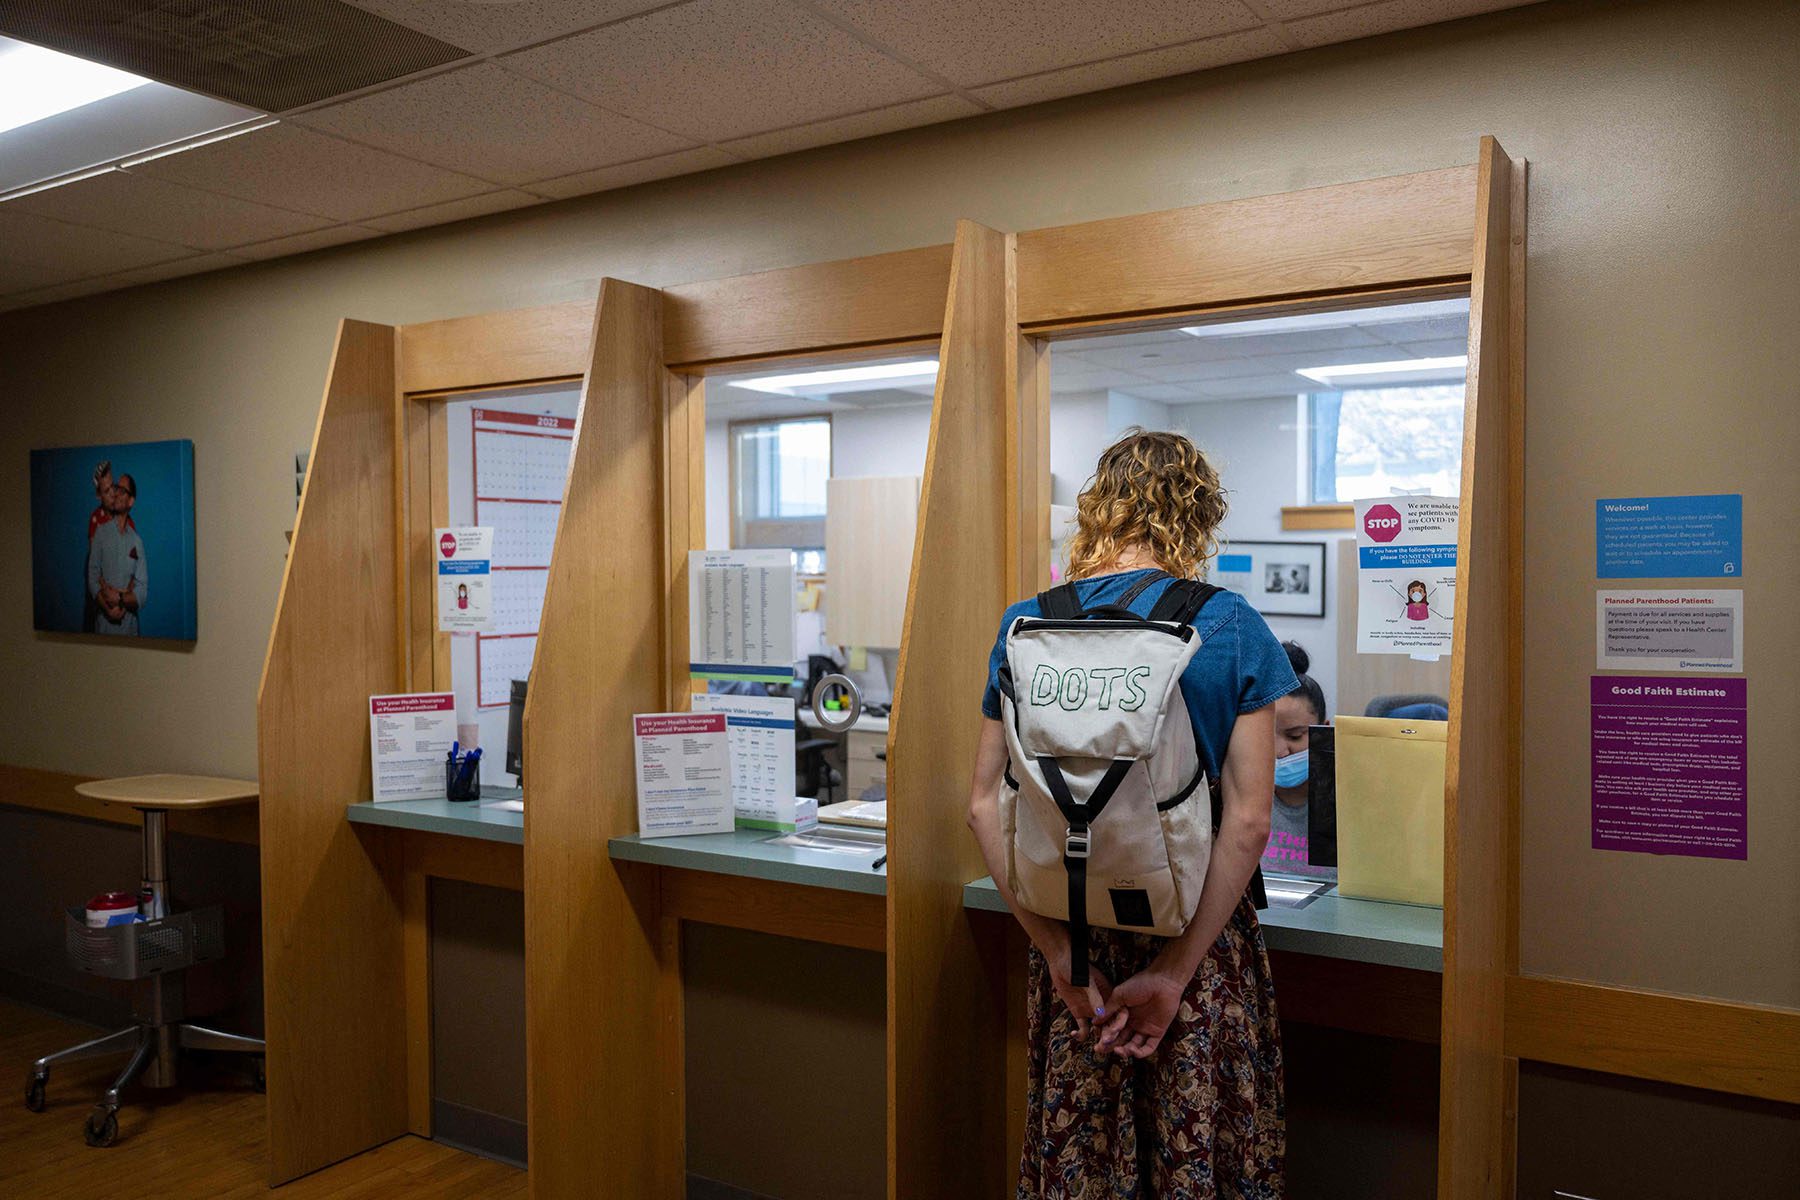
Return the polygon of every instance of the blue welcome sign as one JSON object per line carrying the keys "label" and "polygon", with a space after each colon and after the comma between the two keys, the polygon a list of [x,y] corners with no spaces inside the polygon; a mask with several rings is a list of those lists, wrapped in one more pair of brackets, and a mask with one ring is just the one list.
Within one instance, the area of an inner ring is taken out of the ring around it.
{"label": "blue welcome sign", "polygon": [[1743,575],[1741,494],[1597,499],[1596,503],[1596,575],[1600,578],[1698,578],[1735,577]]}

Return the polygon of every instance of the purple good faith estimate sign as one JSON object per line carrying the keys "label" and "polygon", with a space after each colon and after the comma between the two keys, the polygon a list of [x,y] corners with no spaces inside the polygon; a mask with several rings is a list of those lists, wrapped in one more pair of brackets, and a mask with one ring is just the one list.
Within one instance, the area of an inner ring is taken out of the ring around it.
{"label": "purple good faith estimate sign", "polygon": [[1592,806],[1592,848],[1742,860],[1747,857],[1747,689],[1743,678],[1600,676],[1591,678]]}

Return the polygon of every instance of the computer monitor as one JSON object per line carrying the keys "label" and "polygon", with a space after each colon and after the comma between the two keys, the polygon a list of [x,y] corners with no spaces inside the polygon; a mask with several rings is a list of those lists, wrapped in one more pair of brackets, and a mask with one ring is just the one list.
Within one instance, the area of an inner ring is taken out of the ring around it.
{"label": "computer monitor", "polygon": [[519,785],[523,787],[523,751],[522,720],[527,688],[527,680],[511,680],[504,765],[506,771],[519,777]]}

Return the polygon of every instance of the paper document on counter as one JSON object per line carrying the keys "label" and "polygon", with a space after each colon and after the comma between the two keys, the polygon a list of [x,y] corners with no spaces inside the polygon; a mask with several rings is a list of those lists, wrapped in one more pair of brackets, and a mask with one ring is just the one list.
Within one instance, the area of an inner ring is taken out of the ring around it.
{"label": "paper document on counter", "polygon": [[633,723],[639,834],[645,837],[731,832],[734,826],[730,786],[729,746],[726,718],[722,713],[634,714]]}
{"label": "paper document on counter", "polygon": [[442,798],[446,789],[445,761],[455,739],[456,717],[453,692],[370,696],[369,709],[371,743],[372,797],[374,802]]}
{"label": "paper document on counter", "polygon": [[730,750],[731,795],[737,827],[790,832],[806,826],[817,815],[806,813],[794,794],[795,758],[795,703],[794,699],[706,693],[693,695],[692,703],[695,713],[719,713],[726,717]]}

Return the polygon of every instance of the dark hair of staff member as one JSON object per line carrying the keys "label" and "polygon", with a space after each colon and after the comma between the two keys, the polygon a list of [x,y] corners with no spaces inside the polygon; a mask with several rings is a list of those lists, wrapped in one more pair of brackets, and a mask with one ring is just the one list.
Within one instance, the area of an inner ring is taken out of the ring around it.
{"label": "dark hair of staff member", "polygon": [[[1007,758],[996,676],[1005,655],[1004,632],[1016,617],[1041,615],[1035,597],[1009,607],[994,651],[970,801],[970,825],[1006,902],[1030,938],[1026,1131],[1018,1197],[1164,1198],[1273,1197],[1284,1193],[1285,1136],[1281,1049],[1269,962],[1247,887],[1268,839],[1275,750],[1273,704],[1297,685],[1285,652],[1262,618],[1241,596],[1221,590],[1192,620],[1202,643],[1180,679],[1201,760],[1223,791],[1223,821],[1215,835],[1197,908],[1185,932],[1174,939],[1099,927],[1090,930],[1091,987],[1072,986],[1069,930],[1064,923],[1022,909],[1006,887],[1007,848],[997,799]],[[1217,472],[1188,438],[1172,433],[1132,431],[1104,452],[1078,502],[1068,572],[1084,608],[1118,602],[1149,570],[1196,579],[1215,554],[1227,503]],[[1160,580],[1132,600],[1131,610],[1146,616],[1169,583]]]}

